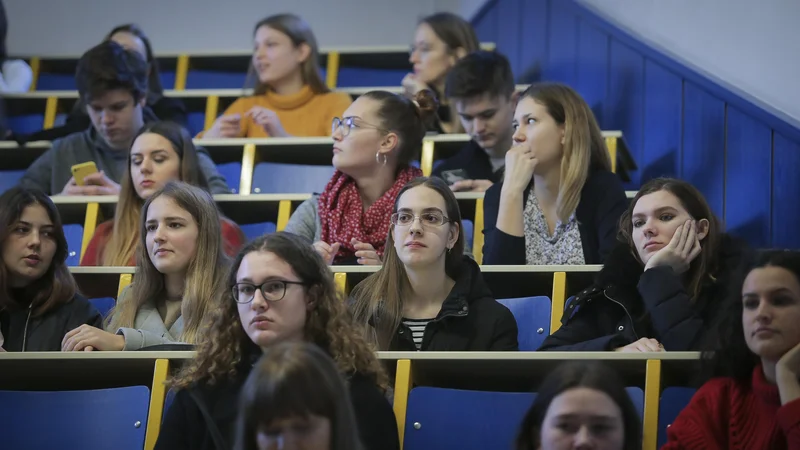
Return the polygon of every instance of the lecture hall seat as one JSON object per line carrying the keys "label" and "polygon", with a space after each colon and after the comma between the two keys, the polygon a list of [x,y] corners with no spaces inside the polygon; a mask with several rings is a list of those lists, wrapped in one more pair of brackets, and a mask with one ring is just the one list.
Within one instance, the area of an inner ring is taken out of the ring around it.
{"label": "lecture hall seat", "polygon": [[29,134],[40,130],[43,128],[44,120],[44,114],[23,114],[21,115],[9,115],[7,119],[7,125],[10,130],[19,135],[24,134]]}
{"label": "lecture hall seat", "polygon": [[24,174],[26,170],[2,170],[0,173],[0,194],[13,187],[17,185]]}
{"label": "lecture hall seat", "polygon": [[63,226],[68,248],[68,256],[66,262],[68,267],[79,266],[80,262],[83,236],[83,226],[78,224],[65,224]]}
{"label": "lecture hall seat", "polygon": [[77,391],[58,391],[52,392],[30,391],[0,391],[0,437],[3,448],[33,450],[70,449],[93,450],[143,450],[151,392],[145,385],[119,388]]}
{"label": "lecture hall seat", "polygon": [[498,299],[497,301],[507,307],[515,317],[518,328],[519,351],[535,351],[540,347],[544,340],[550,333],[550,327],[552,303],[549,297],[543,296],[536,296],[534,297],[529,297]]}
{"label": "lecture hall seat", "polygon": [[108,314],[115,305],[116,301],[113,297],[102,297],[98,298],[93,298],[88,300],[101,314],[104,320],[108,315]]}
{"label": "lecture hall seat", "polygon": [[255,166],[253,175],[252,188],[252,193],[276,194],[321,193],[333,175],[335,170],[333,166],[291,164],[271,163],[260,163]]}
{"label": "lecture hall seat", "polygon": [[681,387],[668,387],[663,390],[659,403],[658,426],[658,449],[667,442],[667,429],[677,417],[680,412],[688,405],[696,390],[695,388]]}
{"label": "lecture hall seat", "polygon": [[273,222],[263,222],[261,223],[239,224],[240,228],[244,234],[248,242],[253,240],[265,234],[274,233],[276,230],[276,224]]}
{"label": "lecture hall seat", "polygon": [[239,189],[241,177],[242,166],[242,162],[229,162],[231,163],[218,164],[217,168],[220,174],[225,178],[226,182],[230,189],[230,193],[235,194],[239,193]]}

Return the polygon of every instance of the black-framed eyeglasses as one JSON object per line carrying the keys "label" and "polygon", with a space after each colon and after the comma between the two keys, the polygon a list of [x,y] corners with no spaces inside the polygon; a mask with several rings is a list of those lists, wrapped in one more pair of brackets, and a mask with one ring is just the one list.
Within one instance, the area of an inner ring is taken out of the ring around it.
{"label": "black-framed eyeglasses", "polygon": [[392,224],[396,226],[409,226],[413,223],[415,219],[419,219],[421,224],[428,227],[439,227],[449,222],[449,219],[440,212],[436,211],[432,211],[430,212],[425,212],[419,215],[415,215],[409,212],[399,212],[392,214],[390,219]]}
{"label": "black-framed eyeglasses", "polygon": [[361,128],[372,128],[387,133],[390,131],[381,127],[367,123],[355,117],[346,117],[342,118],[334,117],[332,121],[331,135],[335,134],[336,130],[341,127],[343,137],[349,135],[350,131],[352,127]]}
{"label": "black-framed eyeglasses", "polygon": [[251,302],[254,298],[256,290],[260,290],[263,298],[270,302],[276,302],[282,300],[286,294],[287,285],[295,284],[296,285],[306,285],[307,283],[283,280],[269,280],[259,285],[245,282],[241,283],[237,283],[233,286],[231,291],[233,298],[237,303],[246,304]]}

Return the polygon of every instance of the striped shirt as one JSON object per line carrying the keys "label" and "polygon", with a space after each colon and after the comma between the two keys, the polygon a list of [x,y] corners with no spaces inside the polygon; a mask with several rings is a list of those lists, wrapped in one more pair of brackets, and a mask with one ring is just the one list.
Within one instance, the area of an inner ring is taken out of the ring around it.
{"label": "striped shirt", "polygon": [[434,319],[411,319],[403,318],[402,323],[410,329],[412,334],[412,338],[417,350],[420,350],[422,343],[426,326]]}

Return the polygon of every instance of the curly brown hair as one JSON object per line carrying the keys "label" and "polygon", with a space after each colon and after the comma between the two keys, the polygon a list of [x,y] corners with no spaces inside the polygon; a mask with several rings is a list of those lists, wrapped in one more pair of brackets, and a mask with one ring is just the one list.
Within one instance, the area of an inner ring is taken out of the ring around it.
{"label": "curly brown hair", "polygon": [[[353,321],[342,296],[337,290],[331,271],[310,244],[298,236],[283,231],[259,237],[240,250],[230,270],[228,280],[229,288],[234,287],[238,270],[245,255],[254,252],[270,252],[283,259],[306,285],[306,292],[310,303],[315,305],[308,315],[305,325],[305,335],[306,341],[316,344],[331,356],[343,374],[357,373],[375,378],[376,383],[384,389],[388,387],[388,378],[373,348],[363,337],[358,325]],[[182,369],[168,384],[173,388],[185,388],[193,384],[203,383],[214,384],[237,375],[243,358],[254,345],[245,332],[240,320],[237,305],[231,296],[225,296],[212,314],[205,339],[197,345],[197,356]]]}

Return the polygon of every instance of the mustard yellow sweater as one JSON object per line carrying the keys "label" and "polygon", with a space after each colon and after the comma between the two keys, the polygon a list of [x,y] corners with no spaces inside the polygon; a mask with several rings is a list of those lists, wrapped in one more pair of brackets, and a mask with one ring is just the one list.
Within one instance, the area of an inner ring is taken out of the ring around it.
{"label": "mustard yellow sweater", "polygon": [[332,92],[321,94],[314,94],[308,86],[304,86],[302,90],[295,94],[287,95],[280,95],[273,92],[268,92],[264,95],[239,98],[224,112],[225,115],[234,114],[242,114],[240,135],[237,137],[258,138],[268,137],[266,131],[245,115],[253,106],[259,106],[274,111],[278,116],[285,131],[292,136],[305,137],[331,136],[331,122],[334,117],[340,117],[353,101],[349,94],[338,92]]}

